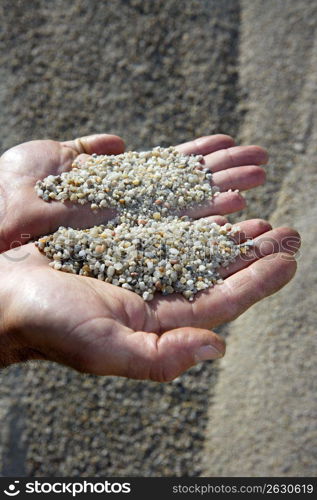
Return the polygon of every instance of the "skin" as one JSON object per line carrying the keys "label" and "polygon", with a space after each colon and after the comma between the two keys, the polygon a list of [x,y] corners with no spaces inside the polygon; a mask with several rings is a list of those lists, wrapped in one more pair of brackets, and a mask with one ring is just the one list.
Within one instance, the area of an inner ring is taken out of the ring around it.
{"label": "skin", "polygon": [[[296,269],[294,255],[300,244],[299,234],[291,228],[272,229],[268,223],[259,219],[241,222],[239,238],[241,242],[248,237],[255,237],[255,245],[249,253],[222,271],[224,283],[197,294],[192,303],[177,294],[166,297],[157,294],[154,300],[148,303],[134,293],[91,278],[59,272],[49,267],[47,259],[28,240],[53,231],[60,226],[85,227],[100,223],[114,214],[106,210],[94,215],[88,206],[73,206],[57,202],[47,203],[37,197],[34,191],[34,184],[37,179],[69,169],[74,159],[84,160],[87,154],[116,154],[123,151],[124,145],[120,138],[103,134],[61,143],[54,141],[34,141],[20,145],[6,152],[0,159],[0,198],[1,234],[0,277],[1,281],[0,314],[0,362],[3,366],[31,359],[46,359],[67,365],[79,371],[101,375],[116,375],[139,379],[149,379],[162,382],[172,380],[198,361],[224,356],[225,342],[211,329],[238,316],[256,302],[280,289],[292,278]],[[213,180],[223,192],[229,189],[249,189],[264,183],[265,173],[260,165],[267,162],[267,153],[258,146],[235,146],[230,136],[216,135],[202,138],[178,146],[178,150],[188,153],[204,154],[204,163],[214,174]],[[226,222],[221,215],[240,210],[246,205],[242,195],[233,192],[220,194],[209,206],[189,212],[192,217],[208,216],[219,223]]]}

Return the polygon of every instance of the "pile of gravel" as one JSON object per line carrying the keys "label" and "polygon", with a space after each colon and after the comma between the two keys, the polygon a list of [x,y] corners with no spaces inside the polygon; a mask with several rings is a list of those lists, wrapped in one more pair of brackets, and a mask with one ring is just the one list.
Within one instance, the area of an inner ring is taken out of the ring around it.
{"label": "pile of gravel", "polygon": [[193,221],[186,216],[178,217],[181,211],[210,200],[220,189],[211,185],[212,173],[202,165],[203,156],[185,155],[172,148],[158,148],[141,153],[130,151],[120,155],[90,157],[87,162],[57,176],[50,175],[42,181],[37,182],[35,188],[38,195],[46,201],[56,200],[84,204],[90,203],[91,209],[96,211],[101,208],[116,208],[118,216],[107,224],[83,230],[60,227],[54,234],[40,238],[36,244],[40,251],[53,261],[49,264],[53,269],[96,278],[137,293],[146,301],[152,300],[156,291],[166,295],[177,292],[192,301],[196,293],[222,281],[218,271],[219,267],[226,267],[242,253],[251,242],[239,244],[233,240],[238,229],[228,224],[222,227],[205,219]]}
{"label": "pile of gravel", "polygon": [[49,265],[55,269],[96,278],[137,293],[146,301],[152,300],[156,291],[166,295],[177,292],[191,301],[196,293],[222,281],[218,272],[220,266],[226,267],[250,245],[251,241],[240,244],[235,243],[233,239],[239,229],[227,224],[222,227],[205,219],[195,221],[173,220],[162,222],[151,221],[149,225],[131,226],[123,224],[113,227],[100,225],[88,230],[77,230],[61,227],[54,234],[41,238],[37,243],[38,248],[49,258],[53,259]]}
{"label": "pile of gravel", "polygon": [[157,147],[152,150],[140,152],[130,151],[117,155],[93,155],[83,164],[74,164],[72,170],[56,176],[50,175],[43,180],[38,181],[35,188],[38,195],[46,201],[54,200],[63,201],[69,200],[74,203],[85,204],[90,203],[92,211],[101,208],[114,208],[127,214],[129,209],[139,219],[141,214],[157,219],[172,212],[183,209],[211,198],[214,193],[220,190],[216,187],[212,188],[210,182],[212,175],[208,169],[204,169],[202,164],[203,156],[199,155],[185,155],[179,152],[174,148],[165,148]]}

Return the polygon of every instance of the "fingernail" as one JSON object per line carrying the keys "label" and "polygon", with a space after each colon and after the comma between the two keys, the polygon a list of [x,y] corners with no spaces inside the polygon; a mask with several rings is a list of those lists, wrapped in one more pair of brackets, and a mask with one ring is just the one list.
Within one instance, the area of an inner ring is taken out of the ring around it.
{"label": "fingernail", "polygon": [[217,349],[212,345],[206,345],[198,348],[195,354],[196,363],[197,362],[198,362],[206,360],[213,360],[219,358],[223,356],[223,353]]}

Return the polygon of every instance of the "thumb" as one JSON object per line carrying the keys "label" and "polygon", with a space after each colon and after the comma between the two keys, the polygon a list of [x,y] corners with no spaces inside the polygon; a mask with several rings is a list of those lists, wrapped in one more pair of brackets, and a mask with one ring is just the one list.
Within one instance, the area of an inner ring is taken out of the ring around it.
{"label": "thumb", "polygon": [[152,361],[151,366],[150,379],[163,382],[172,380],[191,367],[199,362],[207,360],[214,360],[224,356],[225,350],[225,343],[223,339],[213,332],[203,329],[187,327],[188,328],[179,328],[166,332],[158,339],[156,355]]}
{"label": "thumb", "polygon": [[85,136],[68,141],[65,141],[61,143],[64,146],[72,148],[77,154],[86,154],[90,155],[94,153],[99,154],[119,154],[124,152],[125,145],[123,140],[118,136],[110,134],[95,134],[91,135]]}
{"label": "thumb", "polygon": [[225,354],[225,343],[223,339],[209,330],[187,327],[168,331],[160,336],[154,333],[140,331],[127,333],[121,329],[108,339],[106,352],[94,350],[90,365],[86,367],[88,371],[98,375],[117,375],[137,379],[149,379],[154,381],[163,382],[171,381],[192,366],[201,361],[217,359]]}

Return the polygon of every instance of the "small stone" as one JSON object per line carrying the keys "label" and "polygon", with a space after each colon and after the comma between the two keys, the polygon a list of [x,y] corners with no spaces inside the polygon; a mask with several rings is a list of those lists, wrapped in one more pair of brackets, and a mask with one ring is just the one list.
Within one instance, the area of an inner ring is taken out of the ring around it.
{"label": "small stone", "polygon": [[160,280],[159,280],[155,282],[155,286],[156,290],[159,290],[159,292],[162,288],[162,284]]}
{"label": "small stone", "polygon": [[302,153],[303,152],[305,148],[303,143],[301,142],[295,142],[293,147],[294,147],[295,152],[300,153]]}
{"label": "small stone", "polygon": [[133,290],[133,288],[127,283],[123,283],[122,286],[122,288],[129,290]]}
{"label": "small stone", "polygon": [[147,291],[145,291],[142,295],[142,296],[144,300],[145,301],[149,301],[153,299],[153,294]]}
{"label": "small stone", "polygon": [[100,254],[104,252],[105,248],[105,246],[103,245],[97,245],[95,249],[95,252]]}
{"label": "small stone", "polygon": [[201,290],[205,289],[207,285],[204,282],[200,281],[196,284],[196,286],[197,290]]}
{"label": "small stone", "polygon": [[109,266],[107,270],[107,275],[108,277],[112,277],[115,273],[115,267],[113,266]]}

